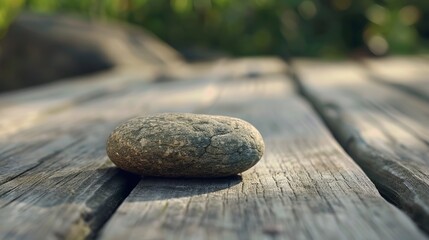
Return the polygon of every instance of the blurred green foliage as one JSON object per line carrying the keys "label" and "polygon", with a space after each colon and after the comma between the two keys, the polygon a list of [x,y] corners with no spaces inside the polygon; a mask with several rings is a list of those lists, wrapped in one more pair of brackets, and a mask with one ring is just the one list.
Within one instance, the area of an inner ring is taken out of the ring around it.
{"label": "blurred green foliage", "polygon": [[239,55],[251,55],[274,54],[286,56],[307,56],[332,57],[357,56],[370,53],[375,55],[416,53],[426,51],[429,44],[429,0],[423,0],[22,0],[0,0],[0,27],[5,27],[18,7],[28,8],[35,11],[50,12],[76,12],[92,18],[110,18],[123,20],[145,27],[176,48],[181,49],[199,48],[204,49],[216,49]]}
{"label": "blurred green foliage", "polygon": [[23,4],[23,0],[0,0],[0,38],[2,37],[5,32],[6,27],[8,26],[13,19],[13,18],[20,9]]}

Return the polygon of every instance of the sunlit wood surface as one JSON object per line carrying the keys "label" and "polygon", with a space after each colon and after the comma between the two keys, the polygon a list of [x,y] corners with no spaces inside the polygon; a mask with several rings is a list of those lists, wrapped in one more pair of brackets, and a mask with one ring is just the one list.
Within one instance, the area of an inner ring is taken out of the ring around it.
{"label": "sunlit wood surface", "polygon": [[323,63],[311,61],[296,61],[295,65],[302,92],[317,109],[344,148],[359,165],[376,185],[381,193],[389,200],[409,214],[424,230],[429,231],[429,87],[429,61],[423,57],[405,58],[395,58],[379,60],[370,60],[358,64],[354,62],[330,63]]}
{"label": "sunlit wood surface", "polygon": [[[415,58],[421,62],[409,77],[417,81],[405,81],[406,73],[395,79],[382,67],[389,67],[390,60],[354,62],[323,63],[318,61],[296,60],[290,66],[277,58],[247,58],[192,65],[182,64],[150,69],[121,68],[40,87],[0,95],[0,239],[427,239],[428,221],[429,110],[425,86],[429,84],[427,72],[427,58]],[[167,179],[135,176],[119,170],[106,158],[105,140],[116,125],[131,117],[158,112],[192,112],[239,117],[252,123],[260,130],[265,140],[266,152],[260,164],[238,176],[218,179]]]}

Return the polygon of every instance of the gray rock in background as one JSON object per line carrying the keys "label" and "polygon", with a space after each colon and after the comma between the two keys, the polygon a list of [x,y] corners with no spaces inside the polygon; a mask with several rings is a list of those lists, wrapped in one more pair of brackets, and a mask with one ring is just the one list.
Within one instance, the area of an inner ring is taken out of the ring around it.
{"label": "gray rock in background", "polygon": [[140,28],[118,23],[96,22],[63,15],[39,15],[27,12],[20,15],[10,27],[4,39],[0,40],[0,92],[50,82],[58,79],[85,74],[120,66],[137,67],[143,70],[147,67],[172,65],[182,61],[180,55],[173,49],[154,36]]}

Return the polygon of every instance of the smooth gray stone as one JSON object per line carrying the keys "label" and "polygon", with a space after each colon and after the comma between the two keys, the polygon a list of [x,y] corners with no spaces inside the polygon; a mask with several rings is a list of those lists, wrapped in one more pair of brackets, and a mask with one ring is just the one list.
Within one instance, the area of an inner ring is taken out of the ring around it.
{"label": "smooth gray stone", "polygon": [[142,175],[149,176],[176,177],[218,177],[235,175],[249,169],[259,161],[263,154],[265,146],[261,135],[255,127],[240,119],[223,116],[215,116],[185,113],[166,113],[134,118],[118,126],[109,137],[107,145],[107,153],[110,159],[121,169]]}

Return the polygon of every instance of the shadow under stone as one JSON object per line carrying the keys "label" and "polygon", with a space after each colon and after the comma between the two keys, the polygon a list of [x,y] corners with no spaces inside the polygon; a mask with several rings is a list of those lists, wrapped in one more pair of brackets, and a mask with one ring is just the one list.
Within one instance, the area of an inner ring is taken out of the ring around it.
{"label": "shadow under stone", "polygon": [[146,201],[163,200],[179,198],[206,194],[226,189],[241,183],[243,178],[239,175],[234,175],[234,176],[218,178],[172,178],[150,177],[143,177],[128,199],[130,201]]}

